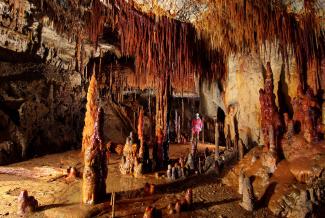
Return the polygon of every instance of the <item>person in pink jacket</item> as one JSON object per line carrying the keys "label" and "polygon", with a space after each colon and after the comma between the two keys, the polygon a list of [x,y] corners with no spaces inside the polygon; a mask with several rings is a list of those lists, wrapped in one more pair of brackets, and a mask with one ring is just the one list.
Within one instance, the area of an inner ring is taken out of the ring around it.
{"label": "person in pink jacket", "polygon": [[[192,148],[192,153],[194,156],[197,150],[197,146],[199,139],[199,135],[202,129],[203,125],[203,123],[198,113],[196,113],[196,115],[194,119],[192,119],[192,132],[191,136]],[[193,143],[193,139],[194,137],[194,141]]]}

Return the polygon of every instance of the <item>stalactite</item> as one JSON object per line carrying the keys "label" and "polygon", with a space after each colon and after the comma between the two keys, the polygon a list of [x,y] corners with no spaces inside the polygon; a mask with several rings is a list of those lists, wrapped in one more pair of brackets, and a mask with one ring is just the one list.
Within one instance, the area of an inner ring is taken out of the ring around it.
{"label": "stalactite", "polygon": [[15,20],[14,21],[11,25],[18,28],[20,31],[22,27],[22,21],[24,17],[25,5],[25,4],[24,0],[9,0],[9,4],[11,8],[12,12],[14,15]]}
{"label": "stalactite", "polygon": [[93,135],[93,129],[95,121],[98,106],[97,105],[97,95],[98,97],[97,82],[96,77],[94,72],[94,68],[93,67],[93,72],[88,89],[87,98],[86,110],[85,121],[83,132],[82,147],[82,152],[84,152],[89,144],[90,144],[92,135]]}
{"label": "stalactite", "polygon": [[75,56],[75,70],[79,72],[81,72],[81,62],[82,50],[81,52],[82,43],[81,34],[79,33],[76,39]]}
{"label": "stalactite", "polygon": [[87,69],[86,67],[86,72],[84,72],[85,70],[85,49],[83,41],[81,40],[80,61],[80,67],[79,71],[82,77],[83,76],[87,81]]}
{"label": "stalactite", "polygon": [[95,0],[92,5],[90,17],[88,24],[87,23],[88,27],[89,37],[93,44],[94,43],[97,47],[98,41],[98,36],[103,33],[104,28],[104,24],[106,20],[106,12],[105,8],[101,2],[97,0]]}
{"label": "stalactite", "polygon": [[316,1],[305,1],[305,6],[303,11],[299,13],[292,13],[288,10],[285,2],[261,0],[254,1],[250,0],[245,1],[239,0],[230,1],[222,0],[217,0],[213,3],[209,4],[209,11],[196,23],[196,27],[199,33],[199,38],[205,38],[215,48],[222,49],[226,54],[240,52],[257,51],[263,46],[267,44],[279,44],[279,52],[286,62],[290,53],[294,53],[296,60],[298,69],[300,73],[304,73],[303,65],[307,62],[313,59],[321,60],[324,55],[324,32],[321,28],[321,18],[316,16]]}
{"label": "stalactite", "polygon": [[[206,43],[196,40],[196,32],[193,25],[164,17],[156,17],[153,15],[146,15],[136,11],[130,4],[120,0],[116,2],[119,9],[117,12],[119,18],[116,27],[119,31],[121,43],[121,51],[124,56],[131,56],[135,57],[135,72],[136,82],[140,88],[152,85],[157,88],[159,85],[159,79],[166,71],[170,77],[174,88],[179,92],[195,90],[194,75],[195,74],[212,79],[217,77],[213,74],[223,74],[225,67],[224,55],[221,50],[210,51]],[[207,62],[206,59],[206,52],[212,54]],[[221,67],[217,71],[214,65]]]}

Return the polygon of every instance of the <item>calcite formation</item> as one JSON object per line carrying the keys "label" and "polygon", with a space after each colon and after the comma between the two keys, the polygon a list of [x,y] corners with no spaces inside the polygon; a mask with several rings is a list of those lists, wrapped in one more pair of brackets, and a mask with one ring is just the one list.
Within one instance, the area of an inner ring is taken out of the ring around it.
{"label": "calcite formation", "polygon": [[140,143],[139,153],[139,157],[143,159],[145,156],[144,137],[143,133],[144,123],[143,124],[144,120],[143,121],[144,117],[144,113],[143,109],[141,109],[139,114],[138,123],[138,136]]}
{"label": "calcite formation", "polygon": [[299,125],[303,134],[305,139],[309,142],[311,142],[317,140],[318,135],[317,130],[318,125],[321,123],[320,114],[319,116],[320,111],[320,108],[317,102],[312,90],[309,88],[307,89],[306,93],[304,93],[301,86],[298,86],[297,93],[297,97],[293,99],[294,111],[294,118],[293,118],[296,123],[296,125]]}
{"label": "calcite formation", "polygon": [[234,148],[232,149],[237,148],[238,138],[238,128],[237,124],[238,122],[236,118],[237,110],[238,110],[236,105],[230,105],[228,108],[228,109],[224,124],[224,132],[226,139],[226,145],[227,149]]}
{"label": "calcite formation", "polygon": [[244,176],[242,188],[242,201],[240,204],[244,209],[249,211],[253,211],[255,207],[255,198],[252,184],[251,183],[250,178],[246,176]]}
{"label": "calcite formation", "polygon": [[96,120],[94,126],[94,132],[91,139],[91,144],[87,145],[86,149],[84,153],[84,169],[83,174],[82,197],[82,202],[85,204],[93,204],[97,203],[101,201],[105,198],[106,192],[106,179],[108,174],[107,151],[104,145],[102,138],[103,112],[101,108],[99,108],[96,115]]}
{"label": "calcite formation", "polygon": [[[153,168],[165,170],[167,165],[167,177],[172,180],[181,179],[189,175],[219,171],[219,166],[227,165],[239,157],[240,173],[236,169],[228,174],[236,172],[235,181],[240,183],[239,192],[243,194],[242,206],[251,212],[255,207],[253,187],[259,199],[263,199],[263,193],[272,193],[272,184],[277,184],[268,205],[276,215],[305,216],[312,212],[312,205],[322,201],[324,187],[318,184],[324,183],[325,153],[324,139],[325,111],[321,96],[324,89],[325,44],[323,2],[319,1],[276,1],[260,0],[252,1],[232,0],[199,1],[193,0],[160,1],[138,0],[133,1],[115,0],[59,0],[0,0],[0,164],[7,164],[37,155],[77,148],[81,143],[84,157],[84,167],[82,195],[82,203],[91,204],[99,202],[105,197],[106,187],[108,149],[122,143],[130,131],[138,132],[139,144],[136,136],[130,136],[124,146],[118,146],[117,153],[123,152],[120,167],[121,173],[139,177],[151,167],[148,150],[149,145],[153,145]],[[185,141],[182,136],[190,127],[186,124],[195,111],[203,113],[207,121],[202,134],[203,141],[215,142],[216,148],[215,157],[209,154],[202,156],[194,145],[193,154],[178,162],[169,159],[169,144],[176,132],[175,142]],[[192,192],[188,191],[186,196],[168,208],[171,213],[180,212],[192,204]],[[29,204],[27,192],[23,192],[20,197],[20,211],[33,209],[38,201]],[[255,147],[253,156],[248,150],[255,145],[264,145],[263,151]],[[71,168],[67,179],[76,178],[75,168]],[[150,217],[155,209],[148,207],[146,216]],[[171,121],[174,110],[175,114],[174,130]],[[249,180],[250,176],[256,176],[254,183]],[[99,109],[99,101],[105,112]],[[84,126],[80,143],[83,120]],[[219,145],[228,148],[224,151]],[[244,155],[246,149],[249,157]]]}
{"label": "calcite formation", "polygon": [[38,207],[38,201],[32,196],[28,196],[28,193],[25,189],[23,192],[22,190],[18,198],[18,209],[17,213],[24,216],[30,213],[35,212]]}
{"label": "calcite formation", "polygon": [[88,89],[87,96],[87,103],[86,108],[85,123],[83,131],[82,150],[83,151],[85,151],[88,145],[90,145],[91,141],[91,137],[93,136],[94,132],[94,127],[96,116],[97,112],[98,113],[97,109],[98,101],[97,103],[98,92],[96,76],[94,72],[93,72]]}
{"label": "calcite formation", "polygon": [[[261,122],[262,130],[263,134],[264,144],[267,149],[270,149],[270,142],[276,143],[272,146],[277,146],[278,142],[281,132],[282,125],[279,113],[278,114],[278,109],[275,102],[275,95],[273,92],[274,87],[273,82],[273,75],[270,63],[268,61],[266,71],[266,76],[264,84],[264,89],[260,89],[260,93],[261,115]],[[278,148],[276,147],[275,152]]]}

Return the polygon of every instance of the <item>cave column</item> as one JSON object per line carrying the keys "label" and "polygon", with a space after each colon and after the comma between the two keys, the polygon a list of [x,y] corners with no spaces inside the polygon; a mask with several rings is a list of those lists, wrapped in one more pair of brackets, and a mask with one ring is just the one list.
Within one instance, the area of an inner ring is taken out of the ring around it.
{"label": "cave column", "polygon": [[169,148],[169,117],[170,109],[171,87],[170,76],[168,75],[163,75],[160,79],[158,83],[158,85],[156,93],[156,116],[155,131],[157,142],[158,147],[157,151],[158,155],[158,161],[164,163],[162,164],[166,164],[169,158],[168,152]]}
{"label": "cave column", "polygon": [[219,126],[216,118],[215,123],[215,144],[216,148],[215,153],[215,158],[218,159],[219,157]]}
{"label": "cave column", "polygon": [[322,112],[322,124],[325,125],[325,94],[324,92],[323,97]]}

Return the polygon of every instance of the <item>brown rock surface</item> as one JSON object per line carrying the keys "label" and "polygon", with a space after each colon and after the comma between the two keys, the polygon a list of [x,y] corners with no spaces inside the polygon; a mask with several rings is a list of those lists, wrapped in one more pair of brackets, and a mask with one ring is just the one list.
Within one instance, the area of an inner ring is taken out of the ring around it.
{"label": "brown rock surface", "polygon": [[306,141],[302,134],[295,135],[289,140],[285,139],[282,141],[282,145],[283,153],[285,157],[289,164],[289,168],[291,172],[295,177],[298,181],[309,184],[316,181],[321,175],[325,168],[325,141],[321,141],[315,142],[310,143]]}
{"label": "brown rock surface", "polygon": [[[265,205],[276,215],[287,216],[293,211],[296,206],[300,191],[300,190],[305,189],[307,185],[296,180],[296,176],[300,176],[300,172],[303,168],[304,172],[310,172],[310,174],[303,174],[302,179],[303,183],[306,178],[323,179],[316,176],[320,173],[319,169],[324,165],[324,155],[321,154],[315,155],[319,149],[309,149],[314,153],[306,152],[304,153],[311,154],[304,157],[307,159],[301,159],[295,163],[295,159],[283,160],[278,163],[276,169],[272,175],[268,174],[268,169],[262,166],[262,162],[263,158],[261,158],[264,153],[262,148],[255,147],[251,150],[234,168],[230,169],[222,179],[222,182],[227,185],[233,187],[234,191],[238,189],[238,177],[242,168],[246,175],[255,177],[253,184],[254,193],[256,198],[260,205],[260,206]],[[296,151],[301,156],[303,155],[304,151]],[[255,162],[251,161],[253,157],[257,157]],[[294,156],[290,157],[297,157],[297,154],[293,152]]]}
{"label": "brown rock surface", "polygon": [[[273,217],[267,209],[263,208],[259,209],[253,213],[247,212],[239,206],[240,196],[234,191],[220,183],[220,179],[214,176],[199,176],[189,180],[184,180],[176,185],[174,183],[170,184],[168,180],[160,178],[155,178],[154,174],[149,174],[142,178],[135,178],[131,176],[121,176],[119,169],[120,156],[112,154],[110,159],[109,176],[107,178],[107,193],[116,192],[115,216],[120,217],[142,216],[146,207],[152,205],[158,209],[162,209],[163,217],[167,217],[167,207],[170,202],[175,203],[175,199],[181,199],[185,196],[187,188],[192,188],[193,192],[193,203],[189,211],[182,212],[181,217],[197,217],[222,216],[242,218],[253,216],[273,218]],[[39,202],[40,206],[39,210],[34,213],[35,217],[92,217],[97,216],[102,217],[111,216],[111,211],[109,202],[93,206],[83,205],[80,204],[81,194],[80,188],[82,184],[82,180],[76,180],[70,183],[66,183],[64,178],[53,179],[48,183],[48,179],[53,177],[49,176],[36,179],[32,179],[10,175],[0,174],[0,193],[2,197],[0,204],[0,217],[8,212],[10,217],[16,216],[17,207],[13,207],[21,190],[28,188],[29,194],[34,196]],[[49,167],[57,168],[61,166],[64,170],[70,166],[76,166],[77,171],[82,171],[83,167],[80,157],[80,151],[72,151],[63,153],[50,155],[30,160],[12,165],[9,167],[19,167],[30,168],[39,167],[45,164]],[[170,153],[172,160],[186,154],[186,150],[190,145],[177,144],[170,147]],[[156,184],[156,190],[154,195],[146,197],[142,197],[143,188],[145,183]],[[205,146],[200,144],[198,149],[203,153]]]}

